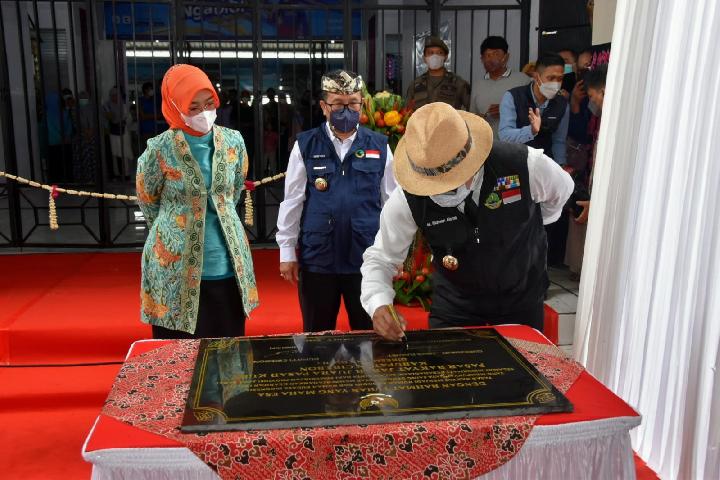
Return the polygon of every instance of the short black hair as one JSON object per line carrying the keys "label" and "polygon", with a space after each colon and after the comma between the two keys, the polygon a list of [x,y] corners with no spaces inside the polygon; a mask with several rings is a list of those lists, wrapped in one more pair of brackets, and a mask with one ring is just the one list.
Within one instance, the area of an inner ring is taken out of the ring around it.
{"label": "short black hair", "polygon": [[596,67],[593,69],[586,72],[583,77],[584,82],[586,88],[591,88],[596,90],[600,89],[605,88],[606,83],[607,71],[607,65],[605,64]]}
{"label": "short black hair", "polygon": [[564,67],[565,61],[559,54],[552,52],[546,52],[539,56],[536,62],[536,71],[543,69],[550,66],[557,66]]}
{"label": "short black hair", "polygon": [[142,84],[142,91],[143,93],[147,90],[154,88],[154,86],[152,82],[146,82]]}
{"label": "short black hair", "polygon": [[567,52],[571,53],[571,54],[576,61],[577,61],[578,54],[575,50],[568,48],[564,48],[558,51],[558,55],[559,54],[562,52]]}
{"label": "short black hair", "polygon": [[485,53],[486,50],[491,49],[500,49],[507,53],[509,47],[507,42],[504,37],[498,36],[489,36],[482,42],[481,47],[481,55]]}

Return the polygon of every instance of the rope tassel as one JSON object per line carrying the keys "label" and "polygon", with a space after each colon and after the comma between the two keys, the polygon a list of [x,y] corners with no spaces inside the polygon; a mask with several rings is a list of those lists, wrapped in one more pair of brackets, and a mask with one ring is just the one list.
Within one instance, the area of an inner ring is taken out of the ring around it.
{"label": "rope tassel", "polygon": [[246,190],[245,193],[244,205],[245,207],[245,224],[250,227],[252,227],[254,223],[254,217],[253,204],[251,190]]}
{"label": "rope tassel", "polygon": [[55,199],[59,196],[56,185],[52,185],[49,195],[49,225],[51,230],[58,230],[59,228]]}
{"label": "rope tassel", "polygon": [[[128,201],[137,201],[137,197],[132,195],[101,193],[75,190],[63,188],[56,185],[51,185],[43,184],[21,177],[0,170],[0,178],[6,178],[22,184],[28,185],[35,188],[40,188],[49,191],[49,225],[52,230],[58,230],[59,226],[55,201],[61,193],[76,196],[97,198]],[[280,180],[286,176],[284,172],[270,177],[266,177],[257,181],[246,180],[244,185],[245,195],[244,203],[245,209],[245,224],[252,227],[254,223],[254,210],[252,196],[252,192],[259,186]]]}

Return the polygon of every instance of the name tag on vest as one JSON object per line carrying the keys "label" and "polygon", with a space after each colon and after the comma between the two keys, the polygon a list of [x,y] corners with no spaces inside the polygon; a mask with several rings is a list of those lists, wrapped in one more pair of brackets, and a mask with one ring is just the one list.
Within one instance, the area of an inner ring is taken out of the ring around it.
{"label": "name tag on vest", "polygon": [[458,216],[454,216],[452,217],[448,217],[443,219],[433,220],[431,221],[426,223],[426,227],[430,227],[446,223],[447,222],[457,221],[458,220]]}
{"label": "name tag on vest", "polygon": [[316,155],[312,155],[313,160],[314,159],[324,158],[328,157],[324,154],[314,154]]}

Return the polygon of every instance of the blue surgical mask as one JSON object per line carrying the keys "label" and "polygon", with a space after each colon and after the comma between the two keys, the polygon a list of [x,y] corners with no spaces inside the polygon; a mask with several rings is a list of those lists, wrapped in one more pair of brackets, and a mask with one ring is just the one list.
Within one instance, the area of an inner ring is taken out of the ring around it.
{"label": "blue surgical mask", "polygon": [[564,67],[564,74],[568,74],[573,72],[573,65],[571,64],[565,64]]}
{"label": "blue surgical mask", "polygon": [[343,110],[337,112],[331,110],[330,121],[331,126],[337,131],[343,133],[353,132],[358,126],[360,118],[360,112],[351,110],[345,107]]}

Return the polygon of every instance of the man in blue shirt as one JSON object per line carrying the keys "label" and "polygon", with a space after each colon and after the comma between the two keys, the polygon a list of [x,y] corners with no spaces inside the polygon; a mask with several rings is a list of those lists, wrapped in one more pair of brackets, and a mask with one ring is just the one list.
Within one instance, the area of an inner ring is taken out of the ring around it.
{"label": "man in blue shirt", "polygon": [[[568,102],[563,96],[558,94],[561,89],[566,61],[557,53],[545,53],[538,58],[532,82],[528,85],[512,88],[504,94],[500,107],[499,138],[504,141],[514,143],[523,143],[531,147],[542,149],[544,153],[560,165],[565,166],[567,162],[566,140],[568,132],[569,118]],[[568,216],[565,211],[557,221],[545,226],[548,240],[547,264],[553,266],[561,266],[564,261],[568,228]]]}
{"label": "man in blue shirt", "polygon": [[537,61],[533,80],[529,85],[512,88],[504,94],[500,107],[500,120],[498,132],[501,140],[513,143],[522,143],[535,148],[542,148],[545,154],[551,157],[560,165],[566,164],[566,140],[568,128],[569,114],[567,100],[558,94],[563,80],[565,60],[555,53],[548,53],[540,56]]}

